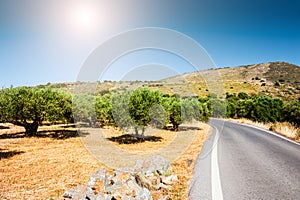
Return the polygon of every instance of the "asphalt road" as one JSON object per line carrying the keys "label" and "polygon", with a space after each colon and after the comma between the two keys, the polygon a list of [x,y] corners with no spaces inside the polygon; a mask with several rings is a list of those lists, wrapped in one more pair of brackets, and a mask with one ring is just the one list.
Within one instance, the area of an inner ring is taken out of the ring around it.
{"label": "asphalt road", "polygon": [[269,132],[253,127],[230,122],[226,122],[222,120],[212,119],[209,124],[214,128],[212,135],[205,143],[196,163],[193,178],[190,184],[189,193],[189,198],[194,200],[205,199],[221,200],[224,199],[232,200],[249,199],[272,200],[279,199],[286,200],[290,199],[295,200],[300,199],[300,145],[291,142],[274,135]]}

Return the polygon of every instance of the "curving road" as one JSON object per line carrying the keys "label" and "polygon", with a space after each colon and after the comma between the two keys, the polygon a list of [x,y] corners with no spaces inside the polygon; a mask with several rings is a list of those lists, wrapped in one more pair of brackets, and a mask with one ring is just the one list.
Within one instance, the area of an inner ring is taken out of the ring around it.
{"label": "curving road", "polygon": [[279,199],[286,200],[290,199],[293,200],[300,199],[300,145],[296,143],[282,138],[271,132],[267,131],[247,125],[243,125],[216,119],[211,119],[209,124],[214,128],[212,135],[205,143],[199,156],[195,166],[193,178],[190,184],[189,191],[189,198],[194,200],[205,199],[221,200],[223,199],[230,200],[251,199],[270,200]]}

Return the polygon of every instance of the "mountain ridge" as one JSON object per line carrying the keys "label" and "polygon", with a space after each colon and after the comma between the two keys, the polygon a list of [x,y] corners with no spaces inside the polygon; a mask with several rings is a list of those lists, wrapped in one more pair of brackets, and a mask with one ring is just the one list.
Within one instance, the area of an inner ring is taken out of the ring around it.
{"label": "mountain ridge", "polygon": [[[103,94],[112,91],[117,91],[138,88],[136,87],[146,86],[152,89],[157,89],[164,93],[173,94],[178,94],[182,96],[195,96],[206,97],[212,92],[207,85],[207,81],[204,79],[211,79],[219,75],[220,81],[219,86],[224,88],[221,96],[223,96],[227,93],[234,93],[245,92],[249,94],[265,94],[273,97],[277,97],[286,100],[296,99],[300,98],[300,67],[296,65],[285,62],[267,62],[269,63],[264,63],[240,66],[219,68],[187,73],[174,76],[157,81],[122,81],[118,82],[112,81],[97,82],[96,94]],[[65,90],[72,91],[79,85],[84,83],[78,82],[72,82],[70,83],[59,83],[35,86],[38,87],[44,87],[49,86],[55,88],[60,88]]]}

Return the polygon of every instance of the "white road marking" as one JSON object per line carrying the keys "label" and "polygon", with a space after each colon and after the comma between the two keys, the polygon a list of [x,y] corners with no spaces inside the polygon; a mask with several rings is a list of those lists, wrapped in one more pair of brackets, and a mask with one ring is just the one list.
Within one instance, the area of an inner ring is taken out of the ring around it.
{"label": "white road marking", "polygon": [[241,123],[233,121],[230,121],[226,119],[216,119],[224,122],[227,122],[237,124],[244,126],[246,126],[256,129],[260,130],[275,136],[282,139],[294,144],[299,145],[300,147],[300,143],[297,142],[290,139],[286,137],[271,131],[258,127],[253,125]]}
{"label": "white road marking", "polygon": [[246,124],[242,124],[238,123],[238,124],[254,128],[265,132],[280,138],[285,140],[291,143],[298,145],[300,145],[300,143],[298,143],[288,138],[274,132],[268,130],[262,129],[264,128],[257,127],[253,125]]}
{"label": "white road marking", "polygon": [[218,160],[217,151],[217,143],[219,136],[218,128],[214,127],[216,131],[216,135],[215,135],[213,147],[212,151],[211,162],[211,178],[212,196],[212,200],[223,200],[223,196],[221,184],[219,172]]}

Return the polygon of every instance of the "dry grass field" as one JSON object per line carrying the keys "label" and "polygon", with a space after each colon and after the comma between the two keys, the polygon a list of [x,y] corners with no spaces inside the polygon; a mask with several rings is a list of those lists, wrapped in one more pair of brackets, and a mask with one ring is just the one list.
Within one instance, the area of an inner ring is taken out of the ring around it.
{"label": "dry grass field", "polygon": [[[65,190],[74,188],[78,185],[86,185],[90,175],[103,165],[107,170],[112,170],[94,158],[86,149],[74,128],[64,128],[57,126],[39,128],[39,136],[29,138],[24,136],[22,128],[2,123],[0,131],[0,172],[1,176],[0,185],[0,199],[62,199],[62,195]],[[192,144],[183,155],[171,164],[179,179],[173,190],[169,192],[171,199],[187,199],[187,193],[188,183],[191,177],[194,164],[208,133],[208,125],[202,123],[201,128],[197,133]],[[137,152],[143,149],[153,150],[161,148],[169,144],[177,133],[176,132],[162,131],[155,135],[161,140],[150,141],[146,141],[142,143],[123,144],[113,140],[109,141],[117,146],[128,151]],[[111,138],[120,134],[117,130],[106,129],[107,137]],[[154,198],[156,191],[152,191]]]}

